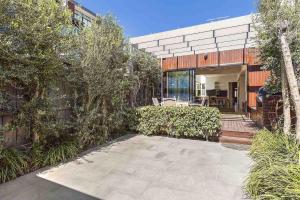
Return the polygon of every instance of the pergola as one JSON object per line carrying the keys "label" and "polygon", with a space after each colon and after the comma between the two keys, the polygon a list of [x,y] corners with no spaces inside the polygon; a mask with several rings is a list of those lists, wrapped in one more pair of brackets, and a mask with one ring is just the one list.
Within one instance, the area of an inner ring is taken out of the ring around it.
{"label": "pergola", "polygon": [[137,48],[143,50],[152,54],[159,58],[173,57],[197,54],[239,49],[255,47],[256,45],[254,38],[257,34],[253,26],[253,15],[247,15],[245,16],[211,22],[195,26],[158,33],[137,37],[131,38],[129,43]]}

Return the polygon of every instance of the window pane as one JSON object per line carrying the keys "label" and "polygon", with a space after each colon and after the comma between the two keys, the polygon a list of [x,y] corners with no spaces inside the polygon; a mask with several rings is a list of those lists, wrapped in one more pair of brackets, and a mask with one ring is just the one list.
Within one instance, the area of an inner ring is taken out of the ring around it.
{"label": "window pane", "polygon": [[176,97],[177,95],[176,93],[177,87],[176,72],[168,72],[168,97],[171,98]]}
{"label": "window pane", "polygon": [[[166,95],[170,98],[176,97],[179,100],[183,101],[187,101],[191,100],[192,92],[194,90],[193,85],[194,85],[193,74],[191,71],[179,71],[175,72],[168,72],[167,78],[168,82],[168,95]],[[197,88],[200,90],[202,88],[201,87]],[[199,90],[199,95],[200,93],[200,91]]]}
{"label": "window pane", "polygon": [[181,71],[176,73],[178,73],[178,98],[179,100],[188,101],[189,99],[189,71]]}

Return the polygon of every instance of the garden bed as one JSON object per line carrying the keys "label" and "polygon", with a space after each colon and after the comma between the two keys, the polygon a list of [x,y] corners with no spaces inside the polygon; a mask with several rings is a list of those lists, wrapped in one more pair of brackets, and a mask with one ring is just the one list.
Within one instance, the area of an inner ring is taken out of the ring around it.
{"label": "garden bed", "polygon": [[251,148],[250,155],[254,163],[247,181],[246,190],[250,198],[254,200],[259,199],[287,199],[300,200],[300,165],[299,160],[300,152],[300,148],[293,135],[285,135],[281,133],[273,133],[264,129],[256,135]]}

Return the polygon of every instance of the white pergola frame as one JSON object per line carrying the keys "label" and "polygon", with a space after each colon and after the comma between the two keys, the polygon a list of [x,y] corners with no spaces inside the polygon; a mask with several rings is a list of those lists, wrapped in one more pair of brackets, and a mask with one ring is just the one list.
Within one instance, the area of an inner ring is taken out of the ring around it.
{"label": "white pergola frame", "polygon": [[217,52],[221,51],[256,47],[255,37],[257,34],[253,26],[252,14],[240,17],[232,18],[208,23],[179,29],[164,32],[147,35],[138,37],[130,38],[129,43],[139,49],[143,50],[152,54],[158,58],[163,58],[199,54],[204,53]]}

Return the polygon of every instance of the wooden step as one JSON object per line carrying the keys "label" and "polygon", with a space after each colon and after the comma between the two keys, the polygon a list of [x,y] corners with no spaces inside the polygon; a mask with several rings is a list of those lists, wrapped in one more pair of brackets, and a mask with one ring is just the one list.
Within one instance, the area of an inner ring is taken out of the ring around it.
{"label": "wooden step", "polygon": [[228,136],[222,136],[219,138],[219,142],[221,143],[228,144],[238,144],[251,145],[252,143],[252,142],[251,138],[234,137]]}
{"label": "wooden step", "polygon": [[222,130],[221,136],[237,137],[240,138],[248,138],[250,139],[254,137],[255,133],[245,132],[230,131]]}

